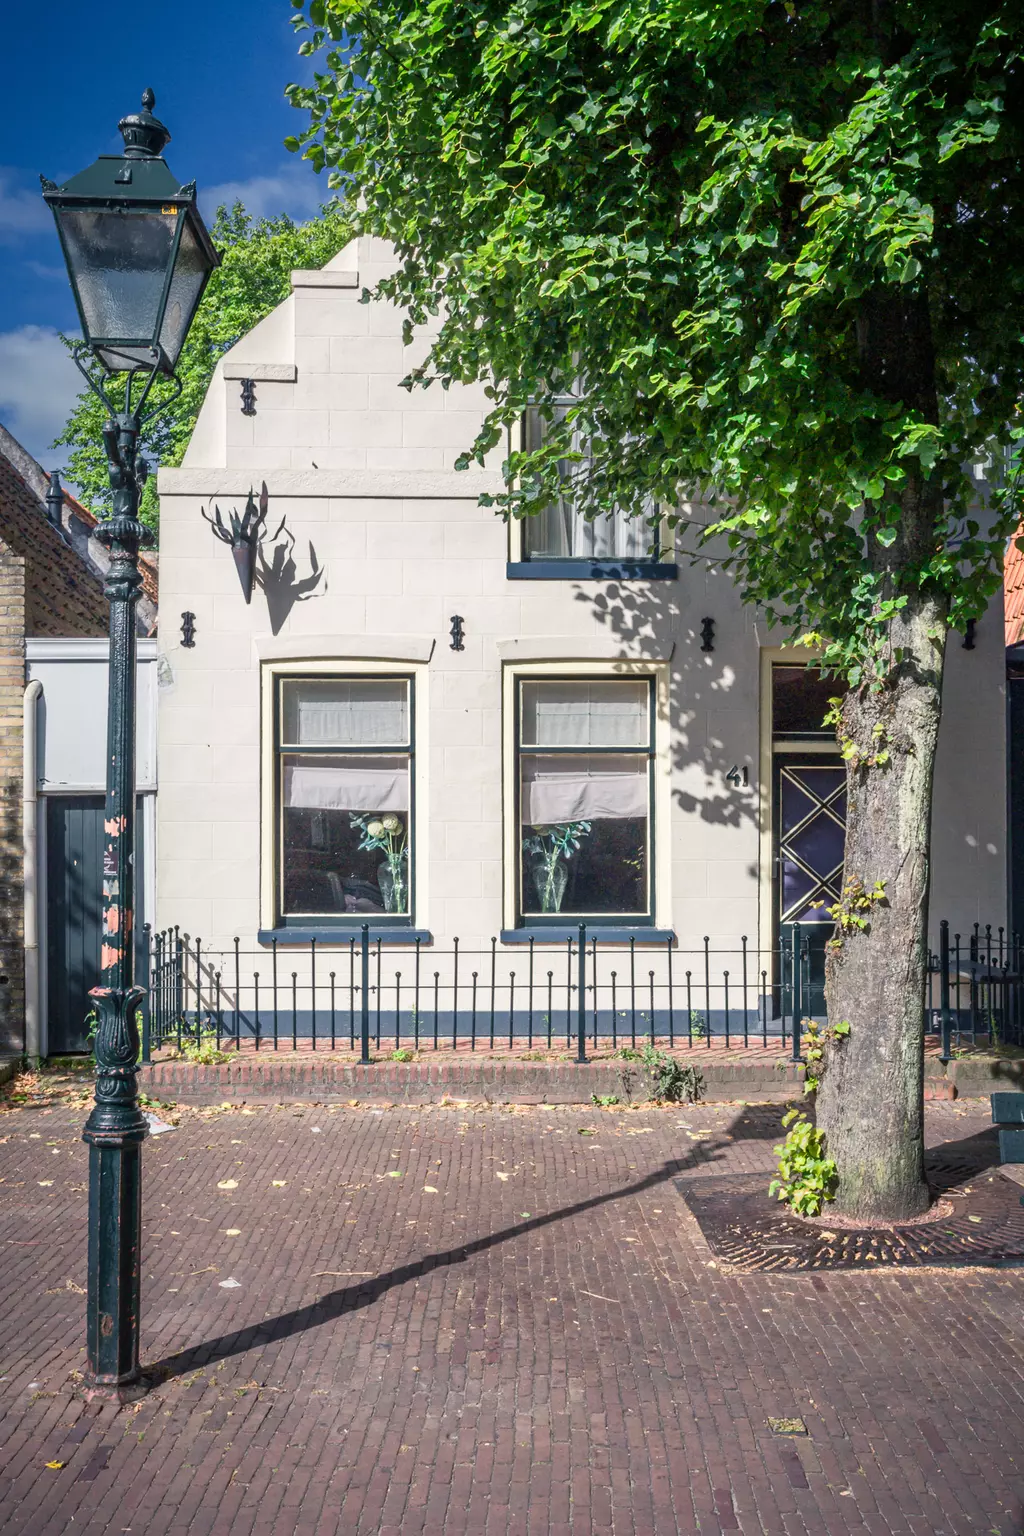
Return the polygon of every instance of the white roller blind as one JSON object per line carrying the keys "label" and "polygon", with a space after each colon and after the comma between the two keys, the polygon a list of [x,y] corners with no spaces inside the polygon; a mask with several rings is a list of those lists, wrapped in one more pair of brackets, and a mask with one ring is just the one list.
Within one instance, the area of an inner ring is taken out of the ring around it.
{"label": "white roller blind", "polygon": [[649,688],[647,682],[609,680],[581,681],[522,682],[522,743],[526,746],[647,746],[649,738],[648,709]]}
{"label": "white roller blind", "polygon": [[298,679],[283,683],[282,746],[316,746],[407,745],[409,738],[408,683],[400,679],[327,679],[323,680]]}
{"label": "white roller blind", "polygon": [[648,813],[648,774],[646,757],[594,756],[580,758],[524,756],[522,760],[521,820],[524,826],[536,826],[580,820],[645,818]]}
{"label": "white roller blind", "polygon": [[409,807],[409,764],[407,759],[377,756],[369,758],[324,759],[319,757],[284,760],[284,805],[291,808],[369,812],[407,811]]}

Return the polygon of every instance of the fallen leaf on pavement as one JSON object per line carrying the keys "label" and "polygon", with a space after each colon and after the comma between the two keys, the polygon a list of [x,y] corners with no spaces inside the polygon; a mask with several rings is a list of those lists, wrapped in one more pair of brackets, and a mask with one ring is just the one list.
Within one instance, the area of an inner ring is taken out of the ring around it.
{"label": "fallen leaf on pavement", "polygon": [[223,1190],[231,1190],[238,1187],[237,1181],[233,1179],[228,1179],[221,1181],[219,1181],[217,1187]]}

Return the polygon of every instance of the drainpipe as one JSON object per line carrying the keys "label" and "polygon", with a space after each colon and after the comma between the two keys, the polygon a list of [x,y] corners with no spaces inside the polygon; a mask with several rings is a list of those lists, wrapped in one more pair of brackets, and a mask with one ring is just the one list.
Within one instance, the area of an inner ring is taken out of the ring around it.
{"label": "drainpipe", "polygon": [[25,1043],[27,1057],[34,1062],[42,1056],[38,922],[37,809],[37,703],[43,692],[42,682],[34,679],[26,687],[23,699],[23,782],[22,795],[24,915],[23,919],[24,947]]}

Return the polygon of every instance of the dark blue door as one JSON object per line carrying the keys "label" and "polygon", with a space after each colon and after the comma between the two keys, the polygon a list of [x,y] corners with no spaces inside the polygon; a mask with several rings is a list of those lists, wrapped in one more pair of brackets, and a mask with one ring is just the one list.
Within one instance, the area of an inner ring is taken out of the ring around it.
{"label": "dark blue door", "polygon": [[[91,1008],[89,990],[98,984],[101,936],[104,829],[104,796],[46,796],[47,1012],[48,1052],[53,1055],[89,1052],[88,1018]],[[142,818],[136,815],[136,911],[140,911],[144,877]]]}
{"label": "dark blue door", "polygon": [[[794,924],[800,924],[802,935],[808,940],[808,995],[802,999],[804,1014],[818,1017],[824,1016],[824,969],[825,945],[833,930],[833,921],[826,910],[841,898],[843,875],[846,799],[846,766],[832,755],[777,754],[774,761],[775,853],[775,898],[776,930],[781,947],[790,950]],[[784,999],[783,1010],[788,1012],[788,1000]]]}

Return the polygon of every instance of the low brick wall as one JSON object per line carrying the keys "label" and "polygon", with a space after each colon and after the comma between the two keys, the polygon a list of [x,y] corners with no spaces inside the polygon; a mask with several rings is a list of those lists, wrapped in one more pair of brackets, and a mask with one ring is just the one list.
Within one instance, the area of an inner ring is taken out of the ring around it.
{"label": "low brick wall", "polygon": [[[615,1096],[622,1102],[647,1100],[647,1080],[635,1064],[601,1058],[581,1066],[569,1060],[530,1061],[489,1054],[446,1056],[404,1063],[381,1059],[364,1068],[346,1057],[299,1052],[246,1053],[221,1065],[201,1066],[167,1058],[141,1069],[140,1088],[150,1095],[194,1104],[350,1100],[433,1104],[444,1098],[502,1103],[590,1103],[593,1096]],[[801,1097],[804,1068],[779,1052],[733,1051],[684,1053],[680,1059],[698,1066],[704,1075],[703,1101],[785,1101]],[[1024,1090],[1024,1059],[974,1055],[943,1064],[930,1052],[925,1061],[924,1097],[927,1101],[986,1096],[993,1091]]]}
{"label": "low brick wall", "polygon": [[[619,1062],[529,1062],[489,1057],[405,1063],[383,1061],[364,1067],[334,1058],[277,1053],[272,1057],[246,1057],[217,1066],[199,1066],[180,1061],[156,1062],[140,1071],[140,1088],[149,1095],[193,1103],[308,1100],[377,1100],[391,1102],[436,1102],[445,1097],[499,1103],[590,1103],[593,1095],[645,1101],[648,1097],[647,1083],[635,1066]],[[776,1055],[758,1060],[737,1052],[733,1059],[695,1060],[705,1075],[704,1100],[717,1101],[748,1099],[784,1101],[799,1094],[804,1069]]]}

